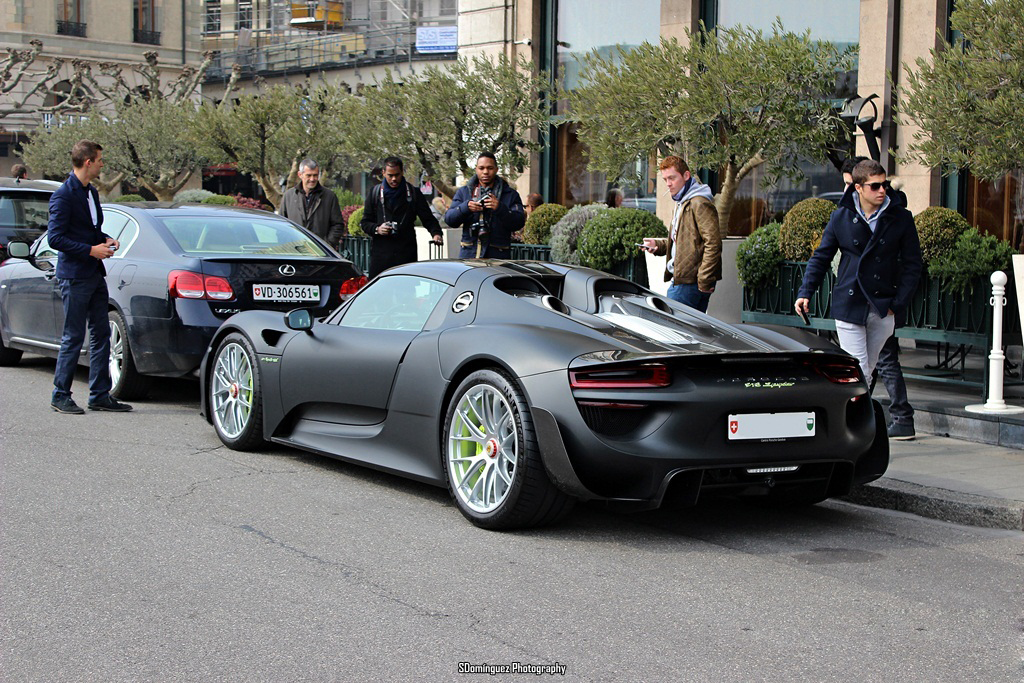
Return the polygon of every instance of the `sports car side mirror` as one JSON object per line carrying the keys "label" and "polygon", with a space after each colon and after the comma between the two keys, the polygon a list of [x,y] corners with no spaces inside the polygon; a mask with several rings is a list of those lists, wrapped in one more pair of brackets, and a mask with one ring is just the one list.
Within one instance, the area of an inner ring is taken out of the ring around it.
{"label": "sports car side mirror", "polygon": [[313,324],[313,319],[309,309],[295,309],[285,314],[285,323],[288,328],[293,330],[309,332],[312,328]]}
{"label": "sports car side mirror", "polygon": [[23,242],[13,241],[8,243],[7,247],[8,255],[13,258],[26,259],[29,257],[30,252],[30,248],[28,244]]}

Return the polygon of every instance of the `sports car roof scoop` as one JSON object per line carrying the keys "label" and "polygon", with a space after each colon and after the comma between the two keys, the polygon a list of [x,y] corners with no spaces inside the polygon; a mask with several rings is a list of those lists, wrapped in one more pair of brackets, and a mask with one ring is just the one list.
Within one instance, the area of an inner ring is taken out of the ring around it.
{"label": "sports car roof scoop", "polygon": [[609,312],[595,314],[600,318],[616,326],[627,330],[637,335],[655,342],[676,345],[696,345],[700,343],[694,338],[678,330],[660,324],[654,321],[623,313]]}

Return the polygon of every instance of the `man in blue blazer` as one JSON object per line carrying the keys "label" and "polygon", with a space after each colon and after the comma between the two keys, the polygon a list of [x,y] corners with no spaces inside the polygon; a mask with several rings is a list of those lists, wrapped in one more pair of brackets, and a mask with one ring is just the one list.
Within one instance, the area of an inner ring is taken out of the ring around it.
{"label": "man in blue blazer", "polygon": [[48,243],[59,252],[56,274],[62,297],[65,316],[62,340],[56,365],[51,406],[57,412],[68,414],[83,414],[84,410],[75,403],[71,396],[71,387],[88,324],[90,331],[89,409],[117,412],[129,412],[133,407],[115,400],[110,394],[112,383],[109,371],[110,333],[108,319],[108,297],[103,260],[111,257],[120,243],[101,231],[103,216],[97,190],[90,183],[100,175],[103,164],[101,144],[82,139],[73,146],[71,153],[73,168],[67,179],[52,195],[49,204]]}
{"label": "man in blue blazer", "polygon": [[825,228],[820,245],[809,259],[795,305],[797,313],[809,313],[809,298],[818,288],[837,250],[843,252],[833,288],[831,309],[841,347],[858,359],[864,376],[869,381],[881,349],[896,327],[905,321],[906,309],[915,290],[923,264],[915,223],[902,193],[888,194],[889,187],[884,169],[878,162],[870,159],[857,163],[852,172],[853,183],[849,186]]}

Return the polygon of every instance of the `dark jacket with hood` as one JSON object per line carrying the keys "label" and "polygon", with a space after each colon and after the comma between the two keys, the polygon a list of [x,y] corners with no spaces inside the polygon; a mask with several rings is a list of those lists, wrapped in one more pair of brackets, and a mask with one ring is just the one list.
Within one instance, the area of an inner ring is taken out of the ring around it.
{"label": "dark jacket with hood", "polygon": [[[523,228],[526,218],[519,193],[498,176],[491,185],[500,206],[494,210],[483,211],[484,218],[489,221],[489,229],[488,238],[490,246],[497,248],[508,248],[512,242],[511,234]],[[462,246],[471,246],[477,242],[471,227],[482,214],[472,212],[468,206],[469,201],[476,197],[479,180],[474,176],[467,185],[459,188],[456,192],[451,205],[444,217],[445,223],[453,228],[462,228]]]}
{"label": "dark jacket with hood", "polygon": [[343,222],[340,206],[335,194],[320,184],[312,191],[307,210],[305,193],[301,182],[284,193],[279,214],[306,228],[328,242],[331,247],[337,249],[341,239],[348,231]]}
{"label": "dark jacket with hood", "polygon": [[854,324],[865,325],[870,308],[884,319],[892,309],[898,327],[905,322],[907,308],[916,288],[923,265],[919,241],[913,217],[908,209],[905,195],[898,191],[890,191],[888,207],[883,208],[873,233],[857,209],[853,197],[855,186],[850,185],[825,228],[820,245],[808,262],[797,298],[810,298],[821,284],[837,250],[842,252],[832,293],[831,314],[834,319]]}

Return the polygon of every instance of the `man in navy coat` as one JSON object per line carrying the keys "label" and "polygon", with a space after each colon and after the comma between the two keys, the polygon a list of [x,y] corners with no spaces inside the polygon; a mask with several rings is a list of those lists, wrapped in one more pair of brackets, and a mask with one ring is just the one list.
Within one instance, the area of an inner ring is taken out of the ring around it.
{"label": "man in navy coat", "polygon": [[865,378],[870,378],[881,349],[896,327],[905,321],[906,309],[915,290],[923,265],[915,224],[902,192],[889,196],[885,170],[878,162],[870,159],[857,163],[852,172],[853,183],[848,188],[825,228],[821,243],[808,262],[795,306],[797,312],[809,313],[809,298],[818,288],[838,249],[842,254],[832,293],[831,309],[841,347],[858,359]]}
{"label": "man in navy coat", "polygon": [[101,144],[82,139],[73,146],[71,153],[73,168],[67,179],[52,195],[49,204],[48,243],[59,252],[56,274],[62,297],[65,317],[62,339],[56,366],[51,406],[57,412],[68,414],[83,414],[84,410],[71,399],[71,387],[85,335],[86,323],[90,330],[89,409],[126,413],[132,407],[114,399],[110,394],[112,383],[109,371],[110,333],[108,319],[108,297],[103,260],[111,257],[120,243],[101,231],[103,216],[97,190],[90,183],[100,175],[103,164]]}

